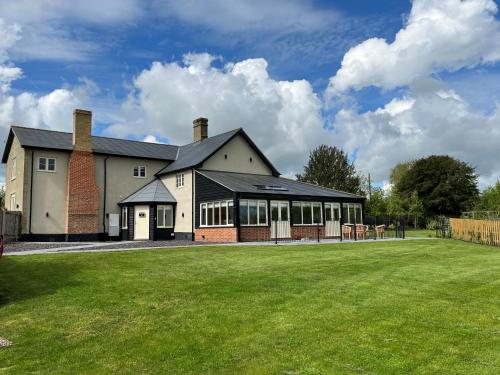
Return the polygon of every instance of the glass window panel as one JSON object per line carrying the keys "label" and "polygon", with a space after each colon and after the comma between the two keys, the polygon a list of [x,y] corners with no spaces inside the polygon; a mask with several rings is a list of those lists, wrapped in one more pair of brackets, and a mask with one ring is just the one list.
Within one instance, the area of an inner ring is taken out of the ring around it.
{"label": "glass window panel", "polygon": [[343,209],[342,215],[343,217],[343,221],[346,223],[350,223],[349,219],[348,210],[348,206],[345,204],[344,204],[342,209]]}
{"label": "glass window panel", "polygon": [[134,177],[138,177],[139,175],[138,167],[134,167],[133,173]]}
{"label": "glass window panel", "polygon": [[258,202],[259,212],[259,224],[263,225],[267,224],[267,202],[265,201],[260,201]]}
{"label": "glass window panel", "polygon": [[350,204],[349,207],[349,215],[350,223],[354,223],[355,221],[355,214],[354,205]]}
{"label": "glass window panel", "polygon": [[234,221],[233,219],[234,215],[233,203],[234,202],[230,201],[228,203],[228,224],[231,225],[232,225]]}
{"label": "glass window panel", "polygon": [[361,223],[362,223],[362,216],[361,209],[361,205],[357,204],[355,207],[356,217],[356,222]]}
{"label": "glass window panel", "polygon": [[127,212],[128,208],[126,207],[122,207],[122,229],[127,229],[128,227],[128,217]]}
{"label": "glass window panel", "polygon": [[325,204],[325,220],[329,221],[333,219],[332,211],[332,207],[331,204]]}
{"label": "glass window panel", "polygon": [[313,206],[313,221],[315,224],[320,223],[321,223],[321,204],[319,203],[314,203]]}
{"label": "glass window panel", "polygon": [[227,225],[227,202],[221,202],[221,225]]}
{"label": "glass window panel", "polygon": [[303,202],[302,205],[303,220],[303,224],[312,224],[312,210],[311,203],[307,202]]}
{"label": "glass window panel", "polygon": [[208,205],[207,214],[207,225],[213,225],[213,211],[214,211],[213,207],[213,203],[209,203]]}
{"label": "glass window panel", "polygon": [[240,224],[243,225],[248,225],[248,201],[246,200],[241,200],[240,203]]}
{"label": "glass window panel", "polygon": [[49,158],[48,161],[48,170],[51,171],[55,171],[55,159],[51,158]]}
{"label": "glass window panel", "polygon": [[46,170],[46,158],[39,158],[39,170]]}
{"label": "glass window panel", "polygon": [[171,206],[166,206],[165,209],[165,226],[170,227],[174,226],[173,225],[173,207]]}
{"label": "glass window panel", "polygon": [[220,202],[215,202],[214,205],[214,225],[220,225]]}
{"label": "glass window panel", "polygon": [[339,221],[340,219],[340,209],[338,207],[334,207],[333,210],[333,220],[335,221]]}
{"label": "glass window panel", "polygon": [[278,219],[278,207],[277,203],[273,203],[272,205],[271,203],[271,220],[273,221],[277,221]]}
{"label": "glass window panel", "polygon": [[207,221],[207,206],[206,204],[202,204],[201,207],[201,225],[206,225]]}
{"label": "glass window panel", "polygon": [[298,225],[302,224],[302,217],[301,206],[300,202],[294,202],[292,205],[292,216],[293,224]]}
{"label": "glass window panel", "polygon": [[164,207],[162,206],[158,206],[157,211],[157,227],[162,227],[165,225],[164,220]]}
{"label": "glass window panel", "polygon": [[281,204],[280,207],[281,215],[280,220],[283,221],[287,221],[289,220],[288,215],[288,204]]}
{"label": "glass window panel", "polygon": [[256,225],[257,223],[257,201],[253,200],[249,200],[249,224],[252,225]]}

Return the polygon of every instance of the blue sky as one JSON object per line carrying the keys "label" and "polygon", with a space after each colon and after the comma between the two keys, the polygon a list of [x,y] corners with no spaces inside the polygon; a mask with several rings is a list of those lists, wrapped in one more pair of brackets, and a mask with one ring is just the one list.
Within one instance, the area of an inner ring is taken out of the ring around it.
{"label": "blue sky", "polygon": [[310,149],[322,143],[339,146],[351,154],[361,172],[371,173],[378,185],[387,183],[390,168],[397,162],[432,154],[447,153],[477,166],[482,188],[500,177],[500,165],[486,159],[495,159],[500,133],[500,25],[497,4],[494,0],[432,0],[342,1],[285,0],[225,1],[219,0],[175,2],[170,0],[44,1],[37,2],[5,0],[0,5],[0,67],[10,68],[9,75],[0,69],[0,83],[4,83],[0,98],[0,136],[4,139],[10,124],[14,122],[29,126],[71,131],[71,107],[79,106],[94,111],[94,134],[142,140],[182,143],[191,141],[190,121],[197,116],[208,116],[211,135],[242,125],[286,176],[300,172]]}

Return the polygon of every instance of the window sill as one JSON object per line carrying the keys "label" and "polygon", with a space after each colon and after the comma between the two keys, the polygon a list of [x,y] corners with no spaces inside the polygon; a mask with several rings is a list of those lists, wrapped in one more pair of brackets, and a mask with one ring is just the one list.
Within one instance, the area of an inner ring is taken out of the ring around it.
{"label": "window sill", "polygon": [[135,178],[141,179],[145,179],[148,177],[144,176],[132,176]]}
{"label": "window sill", "polygon": [[234,224],[230,224],[226,225],[200,225],[199,228],[230,228],[234,227]]}
{"label": "window sill", "polygon": [[56,170],[45,170],[37,169],[38,172],[52,173],[56,173]]}
{"label": "window sill", "polygon": [[316,223],[314,224],[292,224],[292,226],[297,227],[303,226],[304,227],[317,227],[319,225],[320,227],[325,225],[322,223]]}
{"label": "window sill", "polygon": [[267,224],[242,224],[239,226],[244,227],[269,227],[269,224],[265,223]]}

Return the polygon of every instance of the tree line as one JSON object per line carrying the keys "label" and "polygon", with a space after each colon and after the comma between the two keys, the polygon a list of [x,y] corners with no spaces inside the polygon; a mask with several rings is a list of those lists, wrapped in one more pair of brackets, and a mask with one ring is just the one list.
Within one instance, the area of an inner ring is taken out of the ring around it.
{"label": "tree line", "polygon": [[500,211],[500,180],[494,185],[480,193],[478,186],[478,177],[474,166],[447,155],[434,155],[396,164],[392,169],[390,175],[390,188],[386,191],[379,187],[371,187],[368,178],[357,171],[353,163],[342,149],[326,145],[321,145],[311,151],[307,163],[302,174],[297,174],[297,180],[316,184],[325,187],[356,194],[367,196],[365,210],[368,215],[375,216],[387,215],[392,216],[412,216],[416,225],[420,222],[424,223],[426,219],[441,215],[452,217],[459,217],[463,211],[480,210],[493,210]]}

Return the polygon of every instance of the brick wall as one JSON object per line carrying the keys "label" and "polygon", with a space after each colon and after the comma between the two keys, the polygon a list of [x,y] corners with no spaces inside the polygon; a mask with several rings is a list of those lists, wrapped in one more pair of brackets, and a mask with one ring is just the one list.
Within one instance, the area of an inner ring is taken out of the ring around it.
{"label": "brick wall", "polygon": [[[315,239],[317,239],[318,235],[318,228],[315,224],[311,226],[291,226],[291,236],[293,240],[300,240],[304,238]],[[319,232],[320,239],[325,237],[325,230],[324,226],[320,226],[319,228],[320,234]]]}
{"label": "brick wall", "polygon": [[74,234],[79,233],[99,233],[99,219],[98,215],[99,203],[99,193],[95,178],[95,167],[93,155],[91,152],[73,150],[68,163],[67,218],[66,233]]}
{"label": "brick wall", "polygon": [[237,228],[233,227],[214,227],[210,228],[199,228],[195,229],[195,241],[218,242],[237,242]]}
{"label": "brick wall", "polygon": [[270,230],[270,226],[264,226],[248,227],[242,226],[240,229],[240,238],[242,242],[250,242],[267,241],[271,241]]}

